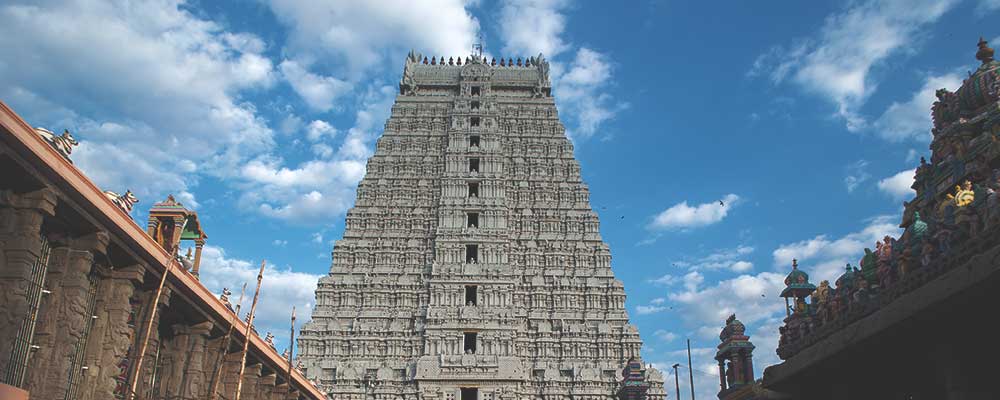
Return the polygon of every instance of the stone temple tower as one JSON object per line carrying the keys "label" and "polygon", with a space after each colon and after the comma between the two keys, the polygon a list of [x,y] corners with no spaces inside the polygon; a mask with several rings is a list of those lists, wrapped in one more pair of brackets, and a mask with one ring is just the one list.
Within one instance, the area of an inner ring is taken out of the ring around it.
{"label": "stone temple tower", "polygon": [[[298,342],[303,370],[336,400],[488,400],[567,399],[606,400],[615,396],[621,384],[619,373],[631,357],[638,359],[642,342],[636,327],[628,322],[623,284],[612,275],[609,246],[601,240],[598,217],[589,204],[589,193],[552,97],[547,62],[542,56],[496,62],[479,57],[429,59],[412,52],[407,57],[398,96],[357,192],[356,205],[347,213],[344,237],[335,244],[330,274],[319,281],[312,320],[303,327]],[[650,399],[663,400],[662,375],[650,367],[647,371]]]}

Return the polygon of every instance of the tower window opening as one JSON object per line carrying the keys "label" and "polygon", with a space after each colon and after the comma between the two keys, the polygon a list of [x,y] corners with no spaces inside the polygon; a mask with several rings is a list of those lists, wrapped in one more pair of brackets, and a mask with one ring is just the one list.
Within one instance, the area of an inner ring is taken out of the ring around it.
{"label": "tower window opening", "polygon": [[471,95],[474,96],[480,96],[481,94],[481,88],[478,86],[475,86],[471,87]]}
{"label": "tower window opening", "polygon": [[470,126],[473,127],[478,127],[480,126],[481,118],[479,117],[471,117],[470,120]]}
{"label": "tower window opening", "polygon": [[478,388],[461,388],[461,400],[478,400]]}
{"label": "tower window opening", "polygon": [[[464,332],[464,349],[466,354],[475,354],[477,349],[476,343],[477,341],[477,332]],[[463,389],[463,400],[465,399],[465,389]]]}
{"label": "tower window opening", "polygon": [[472,147],[479,147],[480,145],[480,136],[470,136],[469,139],[469,146]]}
{"label": "tower window opening", "polygon": [[468,186],[468,197],[472,198],[475,197],[479,197],[479,184],[477,183],[469,183]]}
{"label": "tower window opening", "polygon": [[478,228],[479,224],[479,213],[475,212],[471,212],[467,214],[467,227],[470,228]]}
{"label": "tower window opening", "polygon": [[465,295],[466,305],[473,306],[478,305],[477,297],[477,286],[473,285],[465,286]]}
{"label": "tower window opening", "polygon": [[478,173],[479,171],[480,160],[477,158],[470,158],[469,161],[469,172]]}
{"label": "tower window opening", "polygon": [[479,109],[481,104],[480,103],[479,101],[472,101],[470,105],[470,108],[473,110],[477,110]]}
{"label": "tower window opening", "polygon": [[469,264],[478,264],[478,245],[474,244],[467,244],[466,247],[466,262]]}

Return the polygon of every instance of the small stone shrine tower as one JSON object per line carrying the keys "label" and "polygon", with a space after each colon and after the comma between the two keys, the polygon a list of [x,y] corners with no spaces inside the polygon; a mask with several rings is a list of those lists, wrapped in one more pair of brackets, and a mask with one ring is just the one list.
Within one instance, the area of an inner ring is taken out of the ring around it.
{"label": "small stone shrine tower", "polygon": [[195,244],[195,253],[192,261],[190,253],[184,258],[177,255],[181,262],[194,276],[198,277],[202,251],[207,236],[202,229],[196,212],[186,208],[170,194],[166,200],[154,204],[150,210],[147,226],[147,233],[168,252],[173,254],[177,251],[182,240],[192,240]]}
{"label": "small stone shrine tower", "polygon": [[620,387],[616,395],[617,400],[645,400],[650,386],[646,379],[646,372],[641,362],[631,357],[622,371],[623,380]]}
{"label": "small stone shrine tower", "polygon": [[718,396],[720,400],[732,400],[753,398],[753,385],[755,381],[753,368],[752,353],[755,347],[749,340],[749,336],[745,335],[745,325],[732,314],[727,320],[725,325],[720,334],[720,344],[715,358],[719,364],[720,390]]}

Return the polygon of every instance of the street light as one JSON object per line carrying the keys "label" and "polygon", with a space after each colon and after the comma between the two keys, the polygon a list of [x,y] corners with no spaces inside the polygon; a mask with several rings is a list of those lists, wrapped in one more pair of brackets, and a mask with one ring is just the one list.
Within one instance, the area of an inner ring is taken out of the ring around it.
{"label": "street light", "polygon": [[678,368],[680,365],[679,363],[675,363],[673,366],[675,378],[675,388],[676,392],[677,400],[680,400],[679,383],[678,372]]}

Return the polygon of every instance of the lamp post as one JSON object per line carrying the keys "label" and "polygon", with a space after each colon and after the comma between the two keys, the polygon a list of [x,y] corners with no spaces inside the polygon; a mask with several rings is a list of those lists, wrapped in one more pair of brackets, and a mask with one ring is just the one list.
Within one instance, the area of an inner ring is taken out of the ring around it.
{"label": "lamp post", "polygon": [[677,400],[680,400],[679,383],[678,368],[680,365],[679,363],[675,363],[673,366],[675,378],[675,385],[676,395]]}

